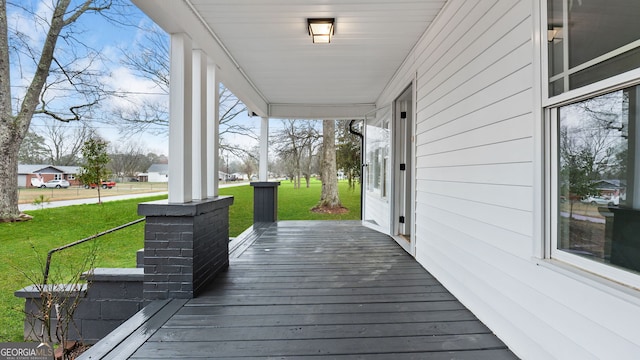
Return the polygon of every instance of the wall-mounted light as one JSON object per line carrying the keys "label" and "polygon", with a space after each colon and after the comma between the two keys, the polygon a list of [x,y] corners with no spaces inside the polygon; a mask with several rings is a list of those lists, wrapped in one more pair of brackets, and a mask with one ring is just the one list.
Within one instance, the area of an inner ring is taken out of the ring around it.
{"label": "wall-mounted light", "polygon": [[308,18],[308,30],[309,34],[313,39],[313,43],[330,43],[332,37],[334,33],[334,28],[335,18]]}

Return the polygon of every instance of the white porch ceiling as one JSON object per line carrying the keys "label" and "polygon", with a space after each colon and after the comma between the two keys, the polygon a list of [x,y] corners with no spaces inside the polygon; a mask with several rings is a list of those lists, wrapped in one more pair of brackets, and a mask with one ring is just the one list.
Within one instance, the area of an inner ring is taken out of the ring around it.
{"label": "white porch ceiling", "polygon": [[[132,0],[137,5],[167,32],[186,32],[212,59],[220,69],[222,82],[255,112],[262,116],[298,118],[352,117],[356,114],[362,115],[373,107],[381,93],[416,43],[444,6],[445,0],[163,0]],[[331,44],[313,44],[307,33],[307,18],[323,18],[336,17],[335,34]]]}

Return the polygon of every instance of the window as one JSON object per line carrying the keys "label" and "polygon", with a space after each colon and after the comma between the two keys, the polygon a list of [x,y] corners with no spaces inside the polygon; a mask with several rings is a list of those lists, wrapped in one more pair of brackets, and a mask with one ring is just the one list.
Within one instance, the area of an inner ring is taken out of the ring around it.
{"label": "window", "polygon": [[367,178],[367,187],[368,191],[378,194],[383,198],[387,198],[388,165],[390,142],[390,119],[391,115],[390,108],[384,108],[373,118],[367,119],[366,124],[367,147],[366,154],[366,161],[368,165]]}
{"label": "window", "polygon": [[55,174],[54,175],[54,180],[61,180],[63,179],[63,175],[58,173],[57,173]]}
{"label": "window", "polygon": [[[636,72],[627,72],[640,68],[640,24],[635,17],[640,11],[640,1],[634,0],[591,1],[547,0],[549,106],[547,110],[550,138],[550,157],[549,171],[552,189],[550,256],[612,279],[635,286],[640,286],[640,200],[640,80]],[[592,85],[574,93],[574,98],[560,97],[554,103],[554,96],[586,86]],[[601,81],[620,75],[614,81]]]}
{"label": "window", "polygon": [[640,62],[640,22],[637,17],[640,12],[640,0],[603,0],[599,1],[549,0],[547,4],[548,19],[549,93],[552,96],[617,75],[636,68]]}
{"label": "window", "polygon": [[68,174],[67,176],[67,180],[75,180],[75,175],[73,174]]}
{"label": "window", "polygon": [[634,86],[556,108],[558,156],[557,188],[559,193],[557,214],[558,218],[557,249],[587,259],[640,273],[640,242],[638,236],[640,232],[640,148],[637,143],[640,138],[639,120],[640,116],[640,87]]}

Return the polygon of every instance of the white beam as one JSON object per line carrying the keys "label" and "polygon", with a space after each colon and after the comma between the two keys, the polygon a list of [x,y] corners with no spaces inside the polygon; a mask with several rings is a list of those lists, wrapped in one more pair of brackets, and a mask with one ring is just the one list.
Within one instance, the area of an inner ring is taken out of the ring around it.
{"label": "white beam", "polygon": [[207,126],[207,56],[201,49],[194,49],[192,54],[193,58],[193,103],[192,155],[193,157],[193,167],[192,171],[193,177],[193,190],[192,194],[194,200],[204,200],[207,196],[207,134],[206,132]]}
{"label": "white beam", "polygon": [[259,169],[259,181],[268,181],[268,150],[269,128],[269,118],[265,117],[262,117],[261,122],[260,150]]}
{"label": "white beam", "polygon": [[376,109],[375,104],[287,104],[274,103],[269,105],[269,118],[285,118],[308,119],[363,119],[364,115]]}
{"label": "white beam", "polygon": [[219,180],[219,91],[219,82],[217,78],[216,65],[211,63],[207,65],[207,90],[208,94],[207,103],[207,143],[208,165],[208,173],[207,177],[208,185],[208,196],[213,197],[218,196]]}
{"label": "white beam", "polygon": [[169,133],[169,170],[168,199],[170,203],[186,203],[192,201],[192,177],[191,173],[192,167],[192,161],[190,141],[192,132],[192,43],[190,38],[184,33],[173,33],[171,37],[170,64],[170,110]]}

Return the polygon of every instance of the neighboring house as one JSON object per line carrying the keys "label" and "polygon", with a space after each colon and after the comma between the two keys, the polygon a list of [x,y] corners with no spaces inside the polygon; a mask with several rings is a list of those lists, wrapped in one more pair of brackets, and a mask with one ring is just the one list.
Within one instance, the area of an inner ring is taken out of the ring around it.
{"label": "neighboring house", "polygon": [[[364,119],[363,223],[392,237],[523,359],[638,359],[640,352],[640,196],[640,153],[637,146],[640,140],[640,0],[488,0],[356,1],[324,0],[320,2],[255,0],[183,1],[132,0],[171,36],[172,122],[171,175],[181,179],[169,191],[169,203],[188,204],[192,199],[192,177],[202,173],[205,162],[191,166],[192,153],[205,154],[204,146],[192,145],[192,109],[206,110],[202,71],[209,70],[208,82],[221,81],[267,126],[270,119]],[[626,177],[628,205],[610,209],[615,221],[589,222],[590,214],[580,219],[566,215],[572,181],[566,146],[600,146],[598,157],[613,153],[621,160],[615,173]],[[336,17],[336,30],[330,44],[313,44],[307,35],[307,18]]]}
{"label": "neighboring house", "polygon": [[148,169],[146,174],[140,174],[140,176],[146,176],[148,182],[168,182],[168,164],[152,164]]}
{"label": "neighboring house", "polygon": [[616,179],[608,179],[604,180],[601,180],[594,182],[595,188],[599,191],[599,195],[603,195],[612,196],[618,195],[620,192],[624,192],[626,189],[626,185],[625,181],[623,181]]}
{"label": "neighboring house", "polygon": [[76,166],[65,166],[43,165],[34,165],[20,164],[18,167],[18,186],[27,188],[32,187],[39,187],[41,184],[50,180],[58,180],[63,179],[69,181],[71,186],[76,186],[81,184],[77,178],[80,168]]}

